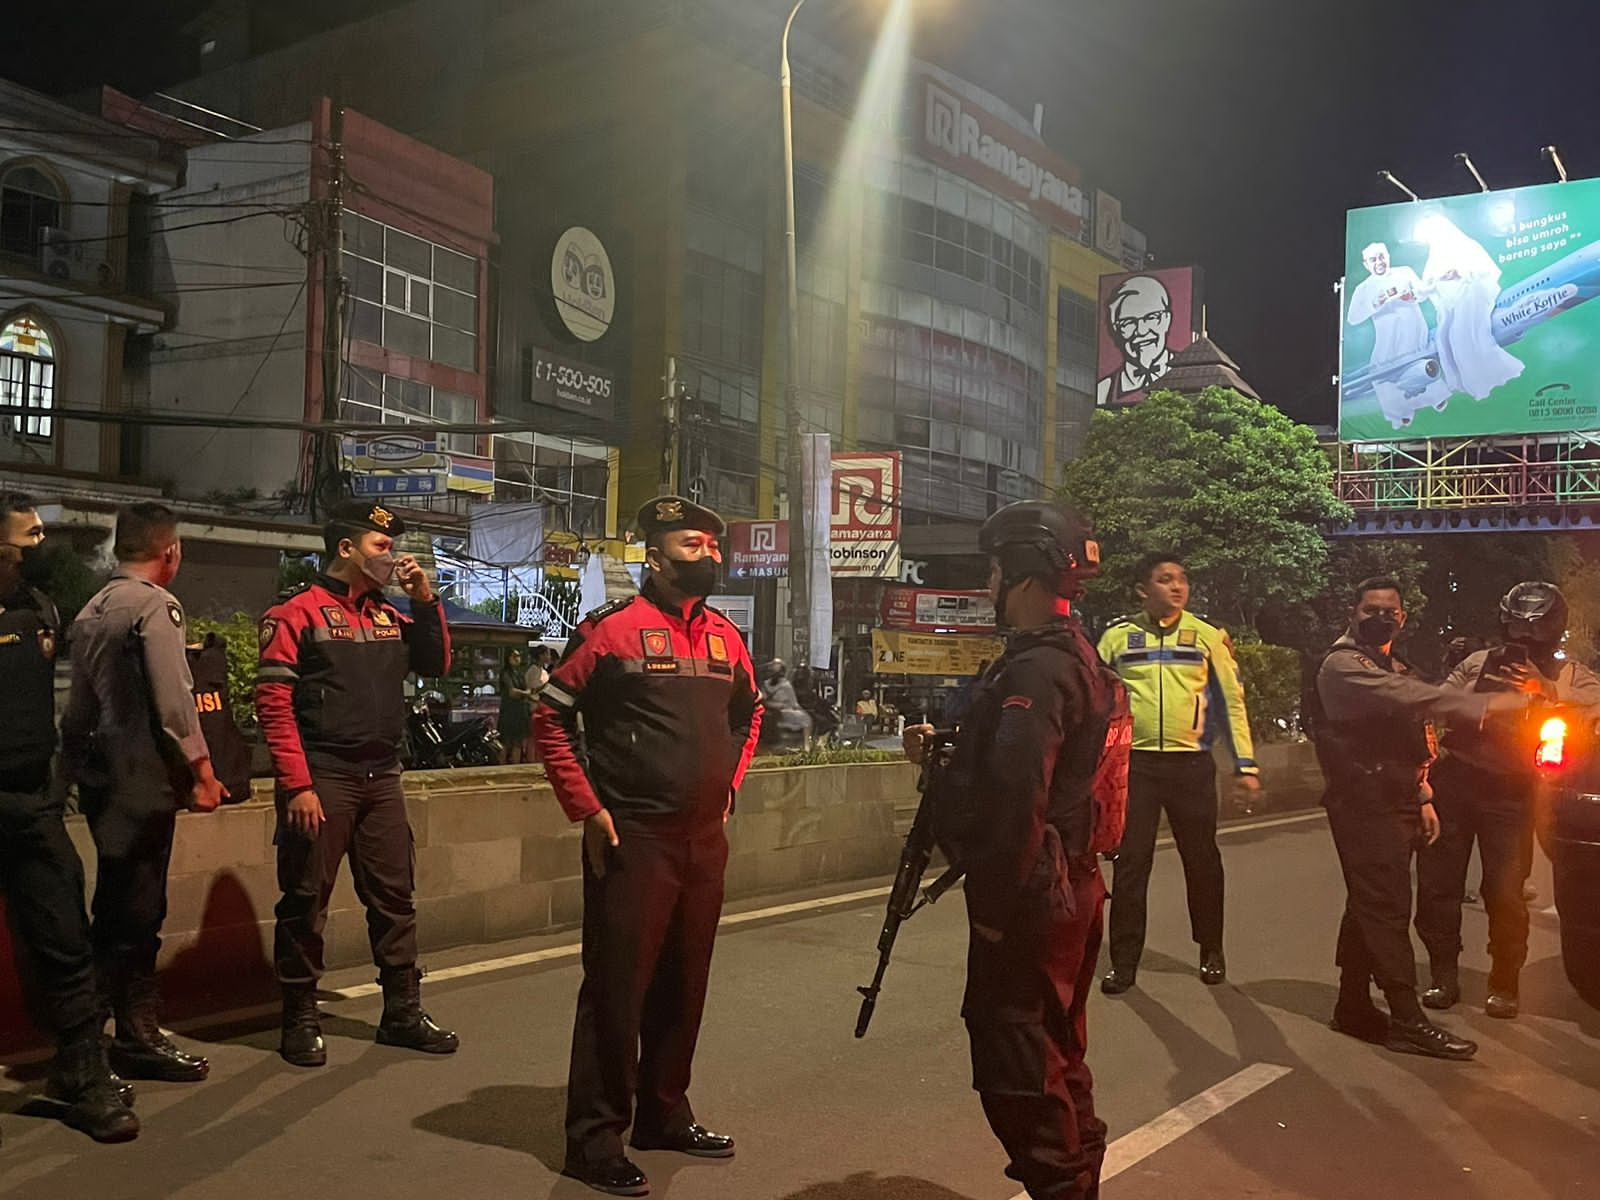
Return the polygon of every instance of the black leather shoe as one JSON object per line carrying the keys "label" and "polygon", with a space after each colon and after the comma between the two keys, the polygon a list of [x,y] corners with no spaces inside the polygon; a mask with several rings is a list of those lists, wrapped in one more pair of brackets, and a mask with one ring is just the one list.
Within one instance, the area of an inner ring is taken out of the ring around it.
{"label": "black leather shoe", "polygon": [[1377,1008],[1369,1004],[1364,1010],[1341,1011],[1337,1006],[1328,1027],[1334,1031],[1373,1044],[1385,1044],[1389,1030],[1389,1018]]}
{"label": "black leather shoe", "polygon": [[611,1195],[632,1197],[649,1195],[650,1189],[648,1179],[638,1167],[625,1157],[621,1157],[594,1164],[569,1161],[563,1166],[562,1175],[576,1180],[597,1191]]}
{"label": "black leather shoe", "polygon": [[1520,1012],[1519,998],[1514,994],[1494,990],[1488,995],[1485,1006],[1486,1015],[1492,1018],[1507,1020],[1516,1018]]}
{"label": "black leather shoe", "polygon": [[155,1080],[170,1082],[196,1082],[205,1080],[210,1072],[207,1058],[188,1054],[171,1041],[161,1029],[155,1028],[150,1031],[141,1031],[142,1036],[127,1039],[119,1035],[111,1044],[108,1057],[116,1073],[123,1078]]}
{"label": "black leather shoe", "polygon": [[1478,1048],[1476,1043],[1456,1036],[1424,1019],[1405,1021],[1391,1019],[1385,1045],[1393,1051],[1464,1062],[1473,1058]]}
{"label": "black leather shoe", "polygon": [[1226,968],[1224,955],[1220,948],[1202,951],[1199,973],[1202,982],[1209,986],[1218,986],[1226,980]]}
{"label": "black leather shoe", "polygon": [[1102,978],[1101,987],[1103,994],[1110,995],[1120,995],[1135,987],[1136,977],[1136,972],[1123,972],[1114,968]]}
{"label": "black leather shoe", "polygon": [[735,1153],[735,1143],[732,1137],[715,1133],[697,1124],[693,1124],[682,1134],[670,1136],[642,1135],[636,1131],[632,1139],[632,1146],[638,1150],[667,1150],[705,1158],[732,1158]]}
{"label": "black leather shoe", "polygon": [[1454,985],[1442,985],[1436,984],[1425,991],[1421,998],[1422,1004],[1429,1009],[1437,1011],[1445,1011],[1450,1009],[1459,1002],[1460,996],[1459,987]]}

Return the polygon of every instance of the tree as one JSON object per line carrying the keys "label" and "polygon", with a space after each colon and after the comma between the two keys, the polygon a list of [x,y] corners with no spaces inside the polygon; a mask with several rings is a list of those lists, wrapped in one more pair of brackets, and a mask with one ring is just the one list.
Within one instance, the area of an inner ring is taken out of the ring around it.
{"label": "tree", "polygon": [[1228,389],[1208,388],[1193,398],[1158,390],[1130,410],[1096,412],[1083,455],[1066,468],[1062,495],[1094,520],[1103,551],[1102,574],[1085,603],[1092,615],[1105,617],[1127,609],[1136,559],[1150,550],[1169,550],[1183,556],[1195,581],[1195,608],[1237,629],[1253,631],[1263,608],[1299,604],[1323,590],[1328,551],[1318,525],[1349,518],[1349,510],[1334,495],[1332,466],[1309,428],[1295,423],[1278,410]]}
{"label": "tree", "polygon": [[1323,585],[1316,595],[1297,605],[1270,604],[1260,615],[1259,630],[1264,640],[1314,654],[1331,645],[1347,628],[1355,585],[1368,578],[1389,575],[1399,583],[1412,632],[1426,628],[1423,614],[1431,612],[1424,581],[1430,566],[1420,542],[1393,538],[1340,538],[1331,540]]}

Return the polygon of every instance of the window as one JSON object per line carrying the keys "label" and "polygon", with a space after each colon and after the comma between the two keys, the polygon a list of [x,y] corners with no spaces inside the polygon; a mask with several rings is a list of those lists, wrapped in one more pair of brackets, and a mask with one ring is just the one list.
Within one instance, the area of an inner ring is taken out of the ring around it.
{"label": "window", "polygon": [[0,253],[31,258],[37,256],[42,245],[44,229],[62,227],[64,200],[62,189],[42,170],[34,166],[18,165],[0,171]]}
{"label": "window", "polygon": [[1071,292],[1061,287],[1058,291],[1058,337],[1063,342],[1071,342],[1081,346],[1094,346],[1097,337],[1096,305],[1094,301]]}
{"label": "window", "polygon": [[544,434],[523,432],[494,436],[493,445],[496,498],[503,501],[540,499],[555,506],[559,514],[550,525],[580,533],[600,533],[604,531],[608,476],[607,449],[604,445]]}
{"label": "window", "polygon": [[[444,424],[469,424],[478,421],[478,404],[472,397],[434,388],[427,384],[393,375],[378,375],[352,368],[345,373],[345,396],[339,419],[355,422],[379,422],[385,424],[403,424],[429,421]],[[441,451],[475,454],[477,438],[472,435],[450,434],[440,435]]]}
{"label": "window", "polygon": [[761,277],[701,252],[690,250],[686,257],[682,318],[682,344],[684,353],[755,370],[761,366],[763,297]]}
{"label": "window", "polygon": [[[7,427],[20,430],[25,438],[46,441],[53,437],[53,419],[49,414],[54,408],[54,383],[55,355],[52,340],[44,328],[29,316],[18,316],[0,328],[0,402],[9,407],[2,420]],[[9,411],[11,405],[23,410],[19,416]]]}
{"label": "window", "polygon": [[478,260],[355,214],[346,216],[345,267],[351,290],[349,336],[417,358],[468,370],[477,368]]}

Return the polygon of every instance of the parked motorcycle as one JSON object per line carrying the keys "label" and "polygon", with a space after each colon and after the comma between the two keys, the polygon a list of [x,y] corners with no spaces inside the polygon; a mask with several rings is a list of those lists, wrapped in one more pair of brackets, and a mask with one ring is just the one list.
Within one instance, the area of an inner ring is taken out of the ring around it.
{"label": "parked motorcycle", "polygon": [[411,769],[434,769],[498,765],[503,759],[503,749],[498,732],[487,718],[476,718],[447,731],[435,715],[435,705],[442,707],[443,698],[433,694],[419,694],[409,706],[406,735],[406,766]]}

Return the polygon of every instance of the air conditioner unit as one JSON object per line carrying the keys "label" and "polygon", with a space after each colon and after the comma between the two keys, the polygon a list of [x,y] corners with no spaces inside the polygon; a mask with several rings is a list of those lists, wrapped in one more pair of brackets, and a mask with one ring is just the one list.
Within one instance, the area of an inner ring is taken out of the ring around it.
{"label": "air conditioner unit", "polygon": [[41,270],[48,278],[66,280],[77,275],[76,265],[82,259],[82,249],[80,244],[74,242],[66,231],[56,227],[46,226],[40,229]]}

